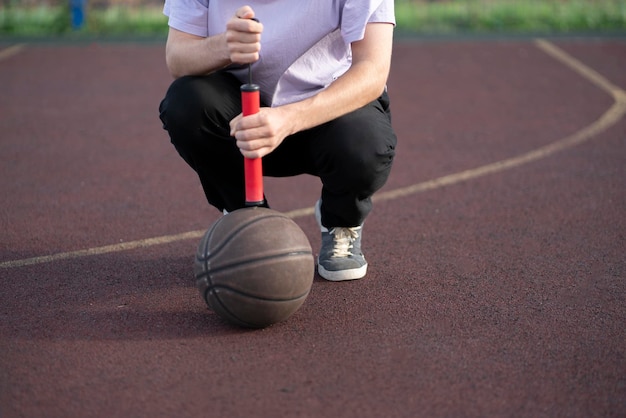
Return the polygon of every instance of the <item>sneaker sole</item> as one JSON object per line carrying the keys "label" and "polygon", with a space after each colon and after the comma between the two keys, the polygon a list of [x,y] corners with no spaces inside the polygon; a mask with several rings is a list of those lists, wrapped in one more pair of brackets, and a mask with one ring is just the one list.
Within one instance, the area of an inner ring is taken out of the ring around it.
{"label": "sneaker sole", "polygon": [[342,270],[338,271],[326,270],[323,266],[318,263],[318,272],[321,277],[327,280],[332,281],[344,281],[355,280],[363,278],[366,274],[367,270],[367,263],[363,266],[356,269]]}

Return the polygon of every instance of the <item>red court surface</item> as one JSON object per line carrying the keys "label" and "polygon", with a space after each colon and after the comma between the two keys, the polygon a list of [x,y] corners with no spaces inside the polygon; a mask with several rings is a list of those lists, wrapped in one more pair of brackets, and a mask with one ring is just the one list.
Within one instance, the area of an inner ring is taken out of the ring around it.
{"label": "red court surface", "polygon": [[[485,417],[626,417],[626,56],[625,39],[558,39],[543,41],[528,39],[491,40],[397,41],[389,87],[399,146],[394,170],[365,225],[363,243],[370,267],[362,281],[334,283],[316,277],[306,304],[288,320],[258,331],[231,327],[207,309],[193,283],[193,257],[200,235],[220,214],[206,205],[197,179],[176,153],[158,119],[157,106],[169,83],[162,43],[0,44],[0,417]],[[321,185],[312,177],[266,180],[266,190],[273,208],[292,216],[308,236],[316,254],[321,241],[311,212]]]}

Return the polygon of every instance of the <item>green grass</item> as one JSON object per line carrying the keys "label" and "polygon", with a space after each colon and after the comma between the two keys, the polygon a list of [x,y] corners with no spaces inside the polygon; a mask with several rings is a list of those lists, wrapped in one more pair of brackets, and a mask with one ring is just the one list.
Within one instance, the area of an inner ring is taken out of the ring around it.
{"label": "green grass", "polygon": [[[626,31],[626,0],[412,0],[396,0],[396,14],[399,31],[421,34],[485,33],[553,33]],[[27,9],[15,6],[9,7],[0,7],[0,36],[36,36],[40,37],[93,35],[98,36],[164,36],[167,31],[167,21],[160,8],[131,8],[118,6],[100,10],[87,10],[86,23],[80,31],[72,31],[68,7],[43,7]]]}
{"label": "green grass", "polygon": [[0,35],[27,36],[92,35],[99,36],[131,36],[135,35],[144,36],[164,36],[167,32],[167,19],[162,13],[162,8],[130,8],[117,6],[98,10],[87,10],[83,27],[79,30],[74,30],[71,26],[70,10],[64,7],[42,7],[31,9],[10,8],[0,9]]}
{"label": "green grass", "polygon": [[411,32],[428,34],[468,32],[527,33],[548,32],[552,33],[621,31],[626,30],[626,0],[472,0],[424,1],[396,0],[396,16],[399,29]]}

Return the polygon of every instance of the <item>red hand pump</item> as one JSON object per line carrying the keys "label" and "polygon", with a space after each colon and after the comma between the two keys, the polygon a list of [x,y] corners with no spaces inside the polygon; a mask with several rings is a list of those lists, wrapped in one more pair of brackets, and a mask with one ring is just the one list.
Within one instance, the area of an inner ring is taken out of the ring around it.
{"label": "red hand pump", "polygon": [[[262,170],[262,158],[257,158],[251,159],[244,156],[245,193],[246,206],[262,206],[264,202],[263,177]],[[242,106],[242,110],[243,116],[246,116],[258,113],[260,108],[260,86],[252,83],[251,70],[251,64],[248,67],[248,83],[241,86]]]}

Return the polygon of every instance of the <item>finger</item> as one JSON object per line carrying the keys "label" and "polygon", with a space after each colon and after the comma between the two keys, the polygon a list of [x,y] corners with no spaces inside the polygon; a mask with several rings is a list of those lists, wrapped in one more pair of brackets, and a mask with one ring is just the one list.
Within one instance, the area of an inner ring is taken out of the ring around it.
{"label": "finger", "polygon": [[258,34],[262,33],[263,29],[263,24],[249,19],[245,19],[233,18],[227,22],[226,26],[227,30],[236,31],[234,32],[253,33]]}
{"label": "finger", "polygon": [[264,147],[265,148],[261,148],[253,150],[248,150],[240,149],[240,153],[245,157],[251,159],[261,158],[269,154],[270,152],[270,148]]}
{"label": "finger", "polygon": [[258,61],[260,57],[259,53],[249,53],[244,54],[240,53],[232,53],[230,57],[231,62],[235,64],[241,65],[250,64],[254,63]]}
{"label": "finger", "polygon": [[264,146],[269,142],[264,134],[264,130],[261,128],[257,128],[242,130],[236,128],[234,135],[235,138],[239,147],[245,149],[250,150]]}
{"label": "finger", "polygon": [[229,125],[230,127],[230,135],[234,137],[236,133],[237,129],[237,126],[243,115],[242,116],[242,112],[230,121]]}
{"label": "finger", "polygon": [[226,31],[226,41],[235,44],[258,46],[260,45],[261,35],[257,33],[244,32],[232,31]]}
{"label": "finger", "polygon": [[255,130],[263,127],[267,124],[265,120],[261,116],[261,112],[249,115],[238,117],[236,123],[236,130],[241,131]]}
{"label": "finger", "polygon": [[231,136],[235,136],[239,134],[239,139],[245,140],[254,138],[252,135],[254,129],[260,127],[260,126],[254,115],[243,116],[241,112],[238,116],[231,120],[230,124],[231,132]]}
{"label": "finger", "polygon": [[261,48],[259,43],[243,43],[233,42],[228,45],[230,50],[231,55],[236,54],[254,54],[259,53]]}
{"label": "finger", "polygon": [[250,6],[246,5],[241,7],[235,12],[235,16],[241,19],[250,19],[254,18],[255,15],[253,10]]}
{"label": "finger", "polygon": [[257,20],[252,18],[240,18],[235,16],[227,22],[226,27],[229,30],[240,32],[256,33],[258,34],[262,33],[263,29],[263,24]]}

